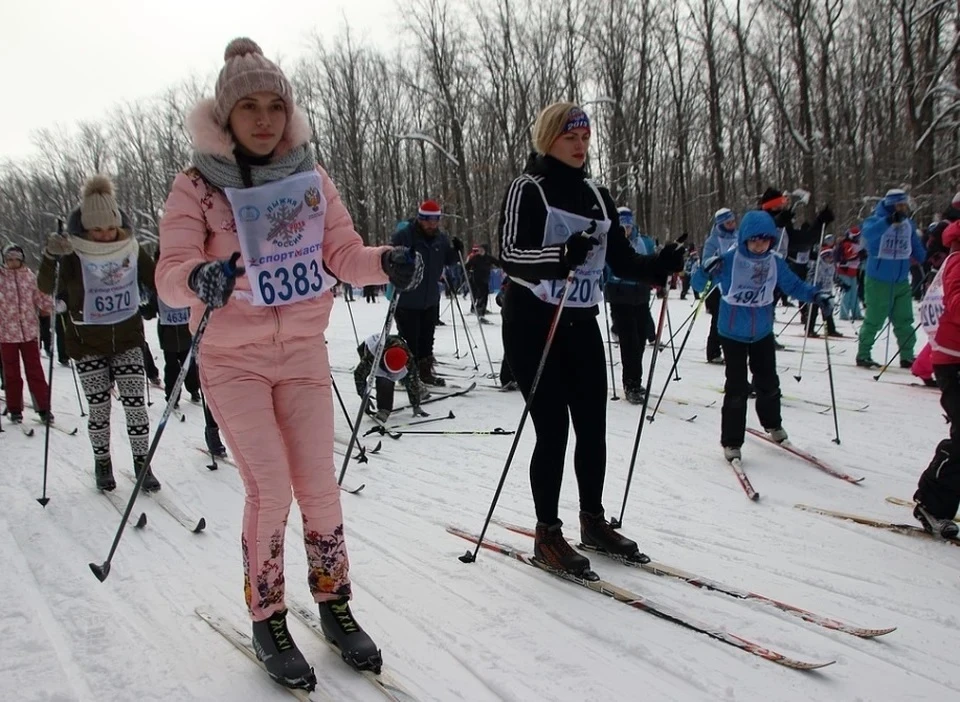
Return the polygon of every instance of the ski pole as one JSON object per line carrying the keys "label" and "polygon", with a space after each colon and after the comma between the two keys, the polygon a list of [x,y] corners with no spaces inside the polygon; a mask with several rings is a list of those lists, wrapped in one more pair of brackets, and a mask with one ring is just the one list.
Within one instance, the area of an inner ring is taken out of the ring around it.
{"label": "ski pole", "polygon": [[668,333],[670,334],[669,341],[673,358],[673,363],[671,372],[676,374],[675,380],[680,381],[681,379],[677,370],[678,364],[678,355],[673,341],[674,333],[672,329],[669,307],[667,309],[666,316]]}
{"label": "ski pole", "polygon": [[613,390],[613,395],[611,398],[612,401],[617,401],[621,398],[617,395],[617,390],[615,378],[612,347],[611,329],[608,312],[609,308],[609,305],[605,297],[604,302],[604,313],[606,325],[609,360],[611,383]]}
{"label": "ski pole", "polygon": [[452,430],[448,431],[430,430],[416,430],[397,432],[398,436],[409,434],[432,435],[497,435],[506,436],[515,434],[514,430],[505,430],[498,427],[492,430],[479,430],[475,431],[465,430]]}
{"label": "ski pole", "polygon": [[[889,362],[882,367],[880,373],[874,376],[874,380],[878,381],[890,366],[896,358],[900,355],[901,351],[898,344],[898,348],[896,352]],[[911,334],[911,339],[915,339],[917,331],[922,324],[922,322],[915,324]]]}
{"label": "ski pole", "polygon": [[360,344],[356,326],[351,304],[352,300],[347,299],[346,292],[344,294],[345,303],[348,309],[349,314],[357,346],[361,345]]}
{"label": "ski pole", "polygon": [[[645,395],[639,419],[623,500],[619,519],[610,519],[610,526],[616,529],[622,527],[625,510],[633,476],[644,426],[646,423],[645,418],[649,404],[650,394],[649,390],[652,386],[657,360],[660,352],[660,343],[664,329],[669,292],[668,288],[664,286],[663,295],[656,334],[656,341],[651,359],[647,382],[648,391]],[[692,329],[692,323],[689,328]]]}
{"label": "ski pole", "polygon": [[[692,320],[694,316],[694,312],[691,312],[677,328],[674,332],[670,340],[672,340],[674,336],[680,333],[688,323]],[[696,305],[693,306],[696,307]]]}
{"label": "ski pole", "polygon": [[840,441],[837,406],[836,401],[834,381],[830,352],[829,335],[824,333],[824,337],[829,383],[833,416],[835,431],[835,438],[833,442],[840,446]]}
{"label": "ski pole", "polygon": [[85,417],[87,416],[84,410],[75,365],[71,358],[70,363],[76,393],[81,417]]}
{"label": "ski pole", "polygon": [[378,432],[382,434],[386,432],[393,432],[415,426],[456,418],[452,410],[445,416],[432,417],[425,419],[417,420],[402,424],[388,427],[378,424],[363,434],[366,436]]}
{"label": "ski pole", "polygon": [[[696,319],[706,297],[711,291],[713,282],[709,280],[695,307],[692,321],[688,327],[675,358],[674,363],[676,366],[683,353]],[[652,423],[654,421],[667,390],[673,376],[674,369],[671,369],[671,373],[669,373],[659,397],[652,413],[647,416],[647,420]]]}
{"label": "ski pole", "polygon": [[[497,374],[494,368],[485,337],[485,333],[483,329],[483,324],[479,309],[479,304],[473,292],[472,288],[469,288],[470,292],[470,296],[473,303],[473,308],[478,324],[483,345],[490,369],[490,373],[489,378],[493,379],[497,379]],[[467,277],[467,273],[462,253],[458,249],[457,254],[465,277]]]}
{"label": "ski pole", "polygon": [[[455,358],[460,359],[460,353],[456,323],[456,316],[452,299],[447,302],[451,317],[451,321],[455,344]],[[447,291],[451,298],[455,297],[455,293],[452,287],[446,279],[444,275],[442,278]]]}
{"label": "ski pole", "polygon": [[[813,315],[813,304],[811,301],[808,305],[805,326],[805,331],[798,371],[798,374],[794,378],[799,383],[802,379],[802,371],[805,355],[805,351],[810,332]],[[817,258],[814,270],[814,287],[819,286],[818,276],[821,259],[820,252],[823,246],[825,234],[826,222],[821,227],[821,235],[817,252]]]}
{"label": "ski pole", "polygon": [[466,343],[470,352],[474,365],[474,370],[479,370],[479,364],[473,349],[477,347],[472,338],[463,313],[458,294],[455,294],[453,298],[455,305],[460,316]]}
{"label": "ski pole", "polygon": [[376,372],[381,362],[390,330],[392,326],[398,302],[402,294],[400,290],[395,289],[385,319],[373,358],[373,362],[369,371],[356,418],[351,428],[351,436],[345,453],[344,460],[338,480],[338,485],[342,485],[348,466],[353,448],[358,441],[358,433],[361,421],[366,411],[375,382]]}
{"label": "ski pole", "polygon": [[778,338],[780,334],[782,334],[796,318],[800,313],[803,307],[799,306],[795,312],[787,322],[777,322],[784,325],[782,329],[775,335],[775,338]]}
{"label": "ski pole", "polygon": [[[48,395],[47,402],[48,416],[45,422],[44,457],[43,466],[43,479],[42,496],[36,500],[44,507],[50,502],[47,496],[47,482],[49,462],[49,450],[50,428],[49,412],[52,407],[53,356],[51,352],[48,365]],[[52,315],[52,334],[55,328],[57,314],[56,303],[59,288],[59,284],[61,261],[61,256],[56,256],[55,261],[54,279],[52,297],[54,304]],[[64,224],[62,219],[57,218],[57,236],[64,236]]]}
{"label": "ski pole", "polygon": [[[351,432],[355,430],[344,402],[334,378],[331,372],[331,380],[332,386],[345,417]],[[366,463],[368,460],[365,447],[361,444],[358,437],[357,442],[359,453],[353,458],[360,463]],[[371,454],[376,454],[382,446],[379,442],[373,450],[371,450]]]}
{"label": "ski pole", "polygon": [[[146,477],[150,472],[150,465],[169,418],[173,411],[173,407],[189,369],[191,359],[195,353],[204,334],[211,314],[214,310],[213,306],[208,304],[205,309],[193,338],[186,358],[181,368],[154,435],[124,512],[108,555],[105,561],[101,564],[91,562],[89,566],[96,577],[103,583],[110,573],[112,559],[116,551],[134,505]],[[222,263],[224,273],[234,277],[243,272],[243,268],[236,265],[241,253],[235,252],[227,262]]]}
{"label": "ski pole", "polygon": [[458,558],[462,563],[470,563],[475,562],[494,512],[518,446],[521,435],[532,405],[538,385],[544,370],[550,349],[553,343],[567,297],[567,293],[575,278],[576,269],[572,269],[567,276],[562,289],[559,301],[546,337],[544,348],[529,391],[519,422],[496,489],[474,551],[468,550]]}

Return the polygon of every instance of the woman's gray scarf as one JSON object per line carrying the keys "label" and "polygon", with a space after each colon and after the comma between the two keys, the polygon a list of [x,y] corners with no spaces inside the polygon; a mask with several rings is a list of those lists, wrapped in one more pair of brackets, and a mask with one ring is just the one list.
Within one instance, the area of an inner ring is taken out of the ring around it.
{"label": "woman's gray scarf", "polygon": [[[309,171],[315,168],[316,162],[312,151],[307,144],[303,144],[264,165],[250,165],[251,178],[254,186],[277,181],[297,173]],[[220,188],[233,188],[242,189],[247,187],[241,177],[240,167],[235,160],[211,154],[194,152],[193,161],[195,166],[209,183]]]}

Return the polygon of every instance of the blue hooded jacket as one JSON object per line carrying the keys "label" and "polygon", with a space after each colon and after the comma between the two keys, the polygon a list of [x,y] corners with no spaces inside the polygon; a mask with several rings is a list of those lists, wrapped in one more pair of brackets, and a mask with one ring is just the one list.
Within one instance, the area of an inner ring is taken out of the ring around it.
{"label": "blue hooded jacket", "polygon": [[[769,258],[776,263],[776,286],[789,295],[805,302],[812,302],[817,292],[815,287],[804,282],[793,273],[783,259],[774,255],[772,247],[765,254],[757,255],[750,252],[746,244],[748,238],[765,235],[775,242],[779,233],[771,215],[762,211],[750,211],[744,215],[739,228],[737,247],[719,255],[722,262],[708,275],[702,268],[698,268],[691,281],[692,287],[700,294],[710,280],[719,285],[721,296],[717,326],[718,332],[721,336],[744,343],[751,343],[764,338],[773,332],[774,304],[756,307],[730,305],[723,297],[730,291],[734,257],[736,253],[754,260]],[[705,255],[702,259],[704,266],[708,260]]]}
{"label": "blue hooded jacket", "polygon": [[705,242],[701,254],[701,261],[705,261],[713,257],[724,253],[736,245],[738,241],[738,230],[728,231],[719,225],[715,224],[712,229]]}
{"label": "blue hooded jacket", "polygon": [[861,227],[861,239],[868,255],[865,275],[877,281],[888,283],[899,283],[908,281],[911,264],[911,260],[895,260],[878,258],[882,237],[887,230],[895,226],[906,227],[910,229],[911,258],[922,265],[926,258],[926,251],[920,240],[915,223],[909,218],[898,224],[890,224],[886,219],[893,214],[895,206],[887,203],[887,197],[876,204],[873,215],[864,220]]}

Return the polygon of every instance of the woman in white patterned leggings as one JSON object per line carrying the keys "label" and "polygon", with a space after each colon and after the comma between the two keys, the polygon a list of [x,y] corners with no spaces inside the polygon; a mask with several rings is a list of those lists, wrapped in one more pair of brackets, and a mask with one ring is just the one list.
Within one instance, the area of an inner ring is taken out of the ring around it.
{"label": "woman in white patterned leggings", "polygon": [[[88,431],[94,456],[96,488],[109,491],[115,488],[110,446],[111,389],[115,383],[123,406],[136,476],[142,471],[149,444],[149,418],[146,411],[142,345],[144,341],[143,325],[139,313],[139,291],[141,287],[155,292],[153,259],[140,248],[116,202],[111,181],[103,176],[94,176],[84,185],[82,204],[69,215],[66,236],[54,234],[49,237],[38,276],[38,285],[43,292],[52,293],[59,258],[58,297],[67,304],[62,316],[67,355],[73,359],[89,405]],[[143,490],[158,491],[161,485],[151,473],[144,478]]]}

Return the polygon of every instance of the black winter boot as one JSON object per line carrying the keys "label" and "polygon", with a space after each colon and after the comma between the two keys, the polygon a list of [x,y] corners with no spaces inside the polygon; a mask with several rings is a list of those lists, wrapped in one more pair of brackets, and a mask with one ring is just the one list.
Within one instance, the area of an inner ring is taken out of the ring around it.
{"label": "black winter boot", "polygon": [[418,366],[420,381],[424,384],[437,387],[441,387],[445,386],[445,380],[435,375],[433,367],[435,362],[435,358],[432,356],[420,359]]}
{"label": "black winter boot", "polygon": [[337,646],[345,662],[360,671],[371,671],[379,675],[382,667],[382,657],[380,651],[370,637],[360,626],[353,616],[349,606],[349,599],[344,597],[335,600],[319,603],[319,610],[323,632],[326,638]]}
{"label": "black winter boot", "polygon": [[205,427],[205,439],[208,450],[215,458],[225,458],[227,454],[221,439],[219,431],[217,427]]}
{"label": "black winter boot", "polygon": [[582,510],[580,514],[581,532],[581,539],[584,546],[627,561],[643,564],[651,561],[647,555],[640,552],[637,543],[625,537],[606,521],[603,510],[597,514],[590,514]]}
{"label": "black winter boot", "polygon": [[316,685],[316,677],[313,669],[307,662],[291,636],[286,624],[286,610],[273,614],[269,619],[253,623],[253,644],[257,657],[263,664],[269,676],[278,683],[287,687],[312,691]]}
{"label": "black winter boot", "polygon": [[112,462],[110,456],[95,458],[95,476],[97,489],[103,491],[111,491],[116,488],[116,484],[112,469]]}
{"label": "black winter boot", "polygon": [[[152,469],[147,467],[147,474],[142,484],[142,488],[144,492],[155,492],[161,490],[161,484],[152,473]],[[134,456],[134,468],[135,474],[138,479],[144,467],[145,457],[138,457]]]}
{"label": "black winter boot", "polygon": [[562,533],[562,522],[558,520],[555,524],[537,523],[534,550],[535,559],[553,570],[567,573],[586,580],[598,580],[598,576],[590,570],[590,560],[578,552],[567,542]]}

